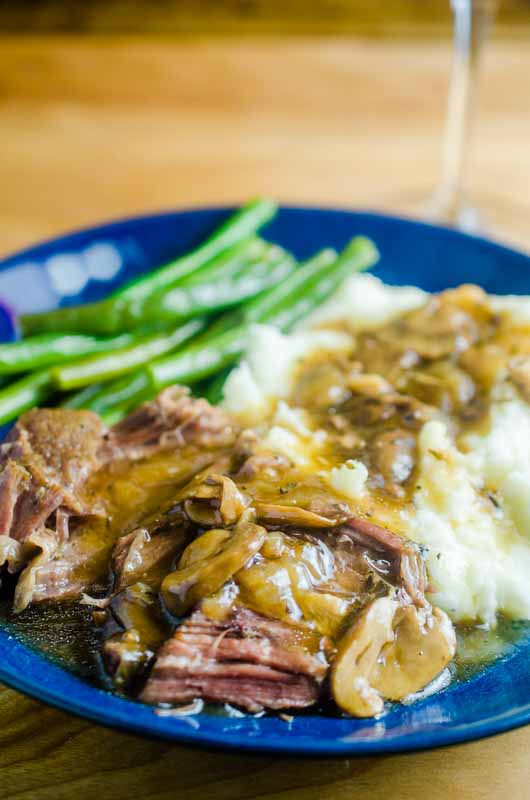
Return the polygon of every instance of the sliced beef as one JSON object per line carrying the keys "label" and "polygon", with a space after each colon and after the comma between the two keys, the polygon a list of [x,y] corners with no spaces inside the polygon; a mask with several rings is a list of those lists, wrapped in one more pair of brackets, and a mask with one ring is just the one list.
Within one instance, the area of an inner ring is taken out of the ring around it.
{"label": "sliced beef", "polygon": [[146,703],[176,703],[187,702],[196,698],[234,704],[254,713],[264,709],[302,708],[311,705],[318,699],[321,683],[327,671],[327,664],[321,655],[312,654],[306,645],[311,633],[303,628],[285,624],[262,616],[243,608],[239,608],[225,621],[214,621],[198,610],[179,627],[174,635],[159,651],[154,667],[140,698]]}
{"label": "sliced beef", "polygon": [[111,429],[104,448],[104,454],[107,459],[122,458],[136,459],[145,457],[155,452],[180,448],[187,444],[195,444],[198,448],[213,449],[233,445],[239,432],[233,421],[220,409],[209,404],[206,400],[192,398],[186,388],[178,386],[170,387],[159,394],[156,399],[143,405]]}
{"label": "sliced beef", "polygon": [[[129,559],[126,543],[132,544],[135,537],[128,534],[120,537],[121,531],[115,533],[109,528],[105,519],[89,520],[88,525],[81,524],[72,532],[67,541],[63,541],[50,556],[48,560],[30,563],[20,578],[19,583],[29,579],[27,584],[33,587],[31,595],[25,592],[16,596],[20,598],[25,597],[27,602],[39,602],[47,600],[61,600],[78,596],[81,592],[89,590],[96,582],[104,588],[108,585],[109,568],[113,546],[120,538],[124,540],[121,552],[125,569],[123,577],[124,584],[134,582],[125,577],[125,571],[134,576],[134,580],[139,580],[143,566],[138,562],[138,571],[132,566],[136,547],[131,550]],[[152,543],[143,551],[151,572],[155,553],[164,542],[170,550],[172,546],[166,536],[159,540],[158,535],[172,530],[177,537],[186,520],[179,507],[172,506],[167,510],[141,516],[134,524],[147,531]],[[214,459],[212,454],[190,453],[184,450],[180,470],[171,475],[177,490],[181,483],[187,484],[193,477],[194,470],[200,470]],[[121,570],[117,569],[117,581],[122,580]],[[140,537],[136,541],[136,546],[141,546]],[[35,572],[34,576],[29,576],[30,572]],[[135,528],[133,534],[140,532]],[[17,609],[22,610],[24,604]]]}
{"label": "sliced beef", "polygon": [[101,465],[98,453],[106,429],[100,418],[90,411],[59,409],[34,409],[23,414],[0,448],[0,465],[6,468],[12,461],[23,467],[30,473],[37,489],[42,487],[59,491],[63,498],[62,505],[76,512],[83,512],[84,506],[78,496],[78,491],[89,475]]}

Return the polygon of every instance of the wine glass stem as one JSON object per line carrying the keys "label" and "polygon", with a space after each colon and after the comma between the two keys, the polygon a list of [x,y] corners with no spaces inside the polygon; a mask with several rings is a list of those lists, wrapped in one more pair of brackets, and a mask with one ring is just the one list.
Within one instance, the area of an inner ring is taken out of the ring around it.
{"label": "wine glass stem", "polygon": [[458,222],[458,216],[463,204],[469,153],[469,148],[473,118],[473,109],[478,68],[484,42],[495,14],[495,0],[451,0],[454,17],[454,55],[450,83],[443,162],[442,178],[439,196],[442,207],[438,209],[441,216],[452,222]]}

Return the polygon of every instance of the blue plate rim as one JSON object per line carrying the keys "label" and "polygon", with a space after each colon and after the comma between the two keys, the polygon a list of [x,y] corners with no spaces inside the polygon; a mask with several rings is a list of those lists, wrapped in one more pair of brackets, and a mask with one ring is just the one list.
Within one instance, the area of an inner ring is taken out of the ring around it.
{"label": "blue plate rim", "polygon": [[[47,237],[28,247],[10,252],[0,259],[0,268],[9,267],[12,262],[17,262],[51,246],[64,246],[82,236],[92,235],[102,236],[110,229],[116,230],[144,222],[152,222],[173,218],[177,215],[191,213],[226,213],[235,211],[239,206],[234,204],[220,205],[194,206],[154,211],[144,214],[135,214],[104,220],[93,225],[80,227],[56,236]],[[324,205],[279,203],[279,210],[299,212],[319,212],[349,214],[355,217],[362,217],[420,227],[438,231],[455,238],[469,239],[513,256],[530,260],[530,250],[527,252],[505,243],[495,238],[468,232],[446,225],[439,224],[412,216],[387,213],[382,213],[370,208],[361,208],[336,205]]]}
{"label": "blue plate rim", "polygon": [[[299,742],[294,731],[291,738],[269,735],[258,742],[241,735],[179,728],[173,730],[167,725],[160,725],[154,714],[152,724],[136,717],[134,710],[147,708],[134,701],[126,700],[95,686],[68,672],[69,676],[97,695],[99,701],[89,706],[83,705],[77,698],[24,679],[15,669],[0,659],[0,681],[40,701],[83,718],[130,733],[178,742],[182,744],[219,750],[318,758],[378,755],[392,753],[406,753],[443,747],[497,735],[530,723],[530,703],[516,711],[509,709],[503,714],[444,729],[437,728],[426,732],[391,735],[371,740],[320,742],[317,737]],[[227,213],[237,206],[212,205],[182,208],[129,216],[99,223],[45,239],[31,246],[9,254],[0,260],[0,270],[7,268],[38,253],[41,257],[47,250],[67,247],[85,236],[93,237],[121,233],[141,223],[163,221],[188,213]],[[300,212],[328,212],[348,215],[437,231],[456,239],[470,239],[501,254],[520,259],[530,265],[530,254],[496,240],[410,217],[376,212],[378,211],[334,206],[281,204],[281,210]],[[6,629],[0,629],[0,652],[12,653],[21,648],[25,655],[44,662],[47,667],[65,672],[65,668],[59,666],[31,647],[13,638]]]}
{"label": "blue plate rim", "polygon": [[[337,741],[323,745],[318,739],[298,741],[294,731],[292,741],[282,736],[279,742],[274,734],[257,742],[243,735],[205,732],[199,730],[173,729],[167,725],[160,725],[160,718],[154,717],[154,708],[120,697],[109,691],[91,684],[47,658],[30,646],[23,644],[8,633],[7,629],[0,629],[0,651],[6,647],[15,652],[20,649],[30,653],[32,657],[45,662],[47,667],[64,672],[91,693],[95,693],[98,699],[97,705],[85,706],[75,698],[66,698],[64,694],[26,682],[17,675],[15,670],[0,662],[0,681],[25,695],[63,711],[122,732],[212,750],[322,759],[328,758],[404,754],[436,749],[492,737],[530,724],[530,700],[523,711],[510,712],[491,720],[480,720],[444,730],[437,728],[430,731],[403,735],[399,734],[377,739],[345,742]],[[145,712],[152,714],[154,725],[144,720]],[[181,723],[182,719],[177,717],[169,722]],[[135,719],[134,708],[142,719]]]}

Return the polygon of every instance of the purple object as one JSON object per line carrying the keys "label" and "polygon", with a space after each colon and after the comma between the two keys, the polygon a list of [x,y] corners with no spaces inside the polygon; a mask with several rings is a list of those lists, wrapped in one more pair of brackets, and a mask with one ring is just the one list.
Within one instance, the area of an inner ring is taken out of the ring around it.
{"label": "purple object", "polygon": [[19,336],[17,316],[13,308],[3,300],[0,297],[0,342],[11,342],[16,340]]}

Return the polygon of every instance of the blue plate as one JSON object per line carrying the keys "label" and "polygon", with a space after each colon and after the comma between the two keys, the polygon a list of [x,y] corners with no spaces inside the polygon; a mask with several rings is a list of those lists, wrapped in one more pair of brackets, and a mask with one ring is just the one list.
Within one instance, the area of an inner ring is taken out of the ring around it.
{"label": "blue plate", "polygon": [[[14,631],[0,628],[0,680],[43,701],[101,723],[134,732],[201,746],[312,756],[348,756],[423,749],[465,741],[501,732],[530,722],[530,640],[525,633],[508,654],[469,680],[455,683],[439,693],[409,706],[395,705],[382,719],[365,721],[307,714],[286,722],[277,717],[223,717],[204,713],[188,717],[162,717],[153,708],[120,698],[87,683],[21,642]],[[137,218],[85,230],[40,245],[6,259],[0,267],[0,297],[19,311],[31,311],[101,298],[121,282],[166,261],[201,241],[229,212],[225,209],[209,209]],[[374,273],[389,283],[418,285],[433,292],[465,282],[474,282],[495,293],[530,293],[530,257],[491,242],[438,227],[375,214],[301,208],[284,208],[266,234],[302,258],[326,244],[340,248],[356,233],[372,236],[383,256]]]}

